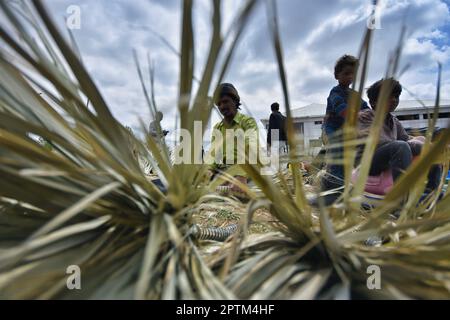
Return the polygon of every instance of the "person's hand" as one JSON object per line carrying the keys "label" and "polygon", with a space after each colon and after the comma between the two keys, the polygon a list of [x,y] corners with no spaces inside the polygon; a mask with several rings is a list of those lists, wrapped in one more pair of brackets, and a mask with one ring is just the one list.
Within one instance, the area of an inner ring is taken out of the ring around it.
{"label": "person's hand", "polygon": [[413,137],[415,138],[408,140],[408,143],[411,149],[413,156],[415,156],[419,155],[423,146],[425,141],[425,137],[421,136],[417,137]]}
{"label": "person's hand", "polygon": [[[232,192],[243,193],[243,191],[239,186],[235,184],[231,184],[231,186],[230,188]],[[243,176],[235,176],[234,178],[240,182],[245,185],[247,185],[247,178]]]}
{"label": "person's hand", "polygon": [[313,171],[313,168],[311,163],[309,162],[302,162],[303,164],[303,169],[307,172],[309,173]]}
{"label": "person's hand", "polygon": [[424,136],[417,136],[412,139],[419,142],[421,142],[423,144],[425,143],[426,139]]}

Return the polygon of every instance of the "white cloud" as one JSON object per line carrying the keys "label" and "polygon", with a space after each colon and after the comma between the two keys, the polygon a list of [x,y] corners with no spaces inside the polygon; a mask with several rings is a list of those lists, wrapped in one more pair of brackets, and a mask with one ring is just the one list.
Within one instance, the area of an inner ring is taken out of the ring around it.
{"label": "white cloud", "polygon": [[[165,113],[163,125],[172,129],[176,112],[179,60],[176,55],[155,33],[164,38],[166,42],[179,51],[180,41],[180,1],[149,1],[145,0],[125,1],[52,0],[46,2],[61,25],[66,6],[79,3],[82,9],[82,29],[75,32],[86,64],[118,119],[129,126],[137,127],[137,116],[141,116],[146,122],[150,120],[148,111],[132,58],[132,49],[136,49],[142,64],[146,66],[146,53],[150,53],[156,68],[156,97],[158,105]],[[279,9],[280,30],[282,38],[292,106],[299,107],[309,102],[325,103],[329,91],[335,84],[333,69],[336,59],[344,53],[357,54],[366,24],[369,2],[353,0],[330,1],[326,0],[284,0],[277,2]],[[439,0],[402,1],[384,0],[381,18],[381,29],[374,32],[370,61],[368,84],[382,77],[385,71],[389,55],[396,46],[405,11],[409,37],[405,44],[402,65],[411,64],[410,70],[401,77],[401,83],[421,98],[432,98],[435,92],[436,72],[436,61],[444,62],[443,86],[442,95],[447,98],[450,91],[449,62],[450,55],[448,34],[442,30],[450,26],[450,13],[446,4]],[[268,116],[270,104],[276,100],[283,106],[283,99],[276,62],[268,31],[265,8],[261,1],[245,32],[224,81],[235,83],[243,100],[257,119]],[[211,3],[206,0],[195,1],[194,25],[196,33],[196,74],[200,75],[209,48],[211,11]],[[228,0],[223,2],[223,30],[227,30],[242,1]],[[411,97],[405,91],[404,98]],[[217,121],[219,117],[214,116],[212,121]]]}
{"label": "white cloud", "polygon": [[441,49],[433,43],[431,39],[423,40],[419,40],[414,38],[410,38],[406,43],[404,49],[404,54],[409,55],[421,56],[425,56],[432,60],[437,62],[444,63],[448,62],[450,55],[450,48],[447,46]]}

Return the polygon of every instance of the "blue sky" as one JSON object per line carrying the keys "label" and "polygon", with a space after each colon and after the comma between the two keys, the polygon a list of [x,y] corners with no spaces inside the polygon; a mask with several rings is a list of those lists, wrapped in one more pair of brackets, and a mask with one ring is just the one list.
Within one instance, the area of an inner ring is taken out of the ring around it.
{"label": "blue sky", "polygon": [[[166,114],[162,125],[170,129],[175,122],[179,57],[156,35],[164,37],[165,41],[177,50],[180,46],[180,16],[181,0],[46,0],[46,4],[62,28],[68,5],[78,5],[81,10],[81,30],[73,30],[83,56],[84,61],[117,118],[125,124],[136,128],[139,116],[146,122],[151,121],[132,58],[132,49],[136,50],[142,63],[146,65],[146,56],[149,52],[156,66],[156,99],[160,109]],[[312,102],[325,103],[329,91],[335,84],[333,69],[336,59],[346,53],[356,55],[367,23],[367,14],[371,1],[349,0],[277,0],[292,107],[300,107]],[[372,46],[368,84],[381,78],[385,72],[389,54],[396,45],[403,17],[407,11],[406,23],[409,34],[405,44],[402,65],[411,64],[410,68],[400,79],[401,83],[416,96],[423,99],[434,98],[437,62],[443,63],[443,75],[442,98],[450,98],[450,24],[449,1],[435,0],[383,0],[380,18],[380,29],[375,31]],[[268,31],[264,0],[260,2],[244,33],[225,80],[235,84],[243,100],[257,120],[269,116],[271,102],[283,100],[275,58]],[[194,23],[196,34],[196,73],[200,75],[206,55],[210,33],[211,3],[206,0],[196,0],[195,4]],[[239,0],[227,0],[222,3],[224,31],[243,2]],[[412,99],[406,91],[401,98]]]}

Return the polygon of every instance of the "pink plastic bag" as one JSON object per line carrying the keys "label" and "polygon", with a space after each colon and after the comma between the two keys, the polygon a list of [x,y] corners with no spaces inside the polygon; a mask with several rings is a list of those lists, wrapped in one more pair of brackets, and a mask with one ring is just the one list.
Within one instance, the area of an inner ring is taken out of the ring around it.
{"label": "pink plastic bag", "polygon": [[[363,189],[367,192],[379,195],[383,195],[387,194],[392,187],[394,183],[391,170],[390,169],[383,171],[379,176],[369,176],[366,182],[365,189]],[[359,168],[353,169],[352,178],[352,182],[355,184],[359,175]]]}

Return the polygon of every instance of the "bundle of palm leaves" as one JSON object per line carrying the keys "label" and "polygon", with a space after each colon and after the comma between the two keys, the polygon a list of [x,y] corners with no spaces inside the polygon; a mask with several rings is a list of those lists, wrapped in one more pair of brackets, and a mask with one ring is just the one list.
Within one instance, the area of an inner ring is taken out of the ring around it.
{"label": "bundle of palm leaves", "polygon": [[[199,250],[202,245],[192,238],[193,217],[203,203],[218,205],[227,198],[214,194],[214,189],[232,174],[233,169],[209,182],[206,165],[172,164],[165,145],[147,133],[144,142],[137,138],[115,119],[76,52],[76,46],[66,40],[58,30],[41,2],[34,0],[30,2],[0,2],[6,21],[1,23],[0,74],[0,243],[0,298],[87,298],[188,299],[279,298],[283,299],[377,297],[402,298],[448,298],[450,294],[450,197],[448,191],[438,202],[439,190],[423,201],[418,201],[425,187],[426,172],[434,162],[446,162],[448,167],[450,131],[446,130],[431,144],[432,120],[424,151],[419,159],[402,177],[382,202],[369,212],[361,209],[364,185],[386,107],[377,108],[376,120],[365,148],[359,181],[352,186],[348,173],[342,202],[315,210],[308,203],[295,145],[291,144],[292,180],[281,173],[274,180],[261,175],[259,165],[243,165],[259,192],[242,186],[250,200],[236,236],[212,253],[203,256]],[[208,95],[217,71],[216,84],[221,82],[238,41],[256,2],[251,0],[246,2],[229,30],[222,37],[220,0],[213,0],[212,37],[207,61],[195,95],[193,89],[195,48],[192,21],[192,0],[183,1],[178,106],[181,128],[193,131],[194,121],[208,122],[212,108]],[[289,106],[289,97],[278,30],[275,5],[272,1],[268,9],[288,118],[288,135],[293,137],[293,127]],[[278,232],[248,236],[248,229],[253,213],[263,207],[268,208],[277,221]],[[361,50],[359,93],[363,89],[371,32],[366,33]],[[368,267],[374,265],[381,269],[381,290],[371,290],[367,287]],[[68,290],[68,266],[81,268],[82,290]],[[352,133],[356,127],[356,95],[350,103],[351,111],[345,129],[348,141],[355,141]],[[156,103],[143,81],[141,67],[136,64],[151,114],[156,112]],[[347,173],[355,155],[355,142],[344,145]],[[139,156],[151,162],[156,179],[149,178],[139,162]],[[380,246],[366,246],[364,241],[374,235],[384,240]],[[398,49],[388,76],[394,76],[400,51]],[[386,105],[388,88],[382,89],[380,105]],[[398,220],[388,219],[397,210]],[[439,106],[438,89],[435,117]]]}
{"label": "bundle of palm leaves", "polygon": [[[214,269],[220,270],[223,281],[238,297],[246,299],[290,299],[415,298],[448,299],[450,295],[450,232],[450,196],[448,192],[441,194],[445,178],[441,177],[441,184],[433,194],[423,199],[428,170],[435,163],[444,163],[444,173],[448,170],[450,131],[447,127],[439,138],[432,143],[432,135],[439,108],[440,68],[438,74],[436,102],[433,119],[429,123],[425,146],[419,160],[407,170],[386,197],[374,206],[365,206],[364,187],[380,132],[386,114],[391,82],[387,80],[383,85],[371,133],[366,141],[357,141],[357,112],[367,70],[371,35],[371,29],[364,36],[359,58],[362,62],[357,75],[358,81],[353,87],[358,90],[350,96],[348,116],[344,128],[344,150],[345,186],[341,201],[326,208],[323,203],[317,211],[309,205],[295,153],[295,144],[290,144],[292,162],[297,169],[293,171],[294,190],[290,188],[281,174],[279,184],[258,174],[254,167],[246,166],[247,172],[263,191],[266,198],[259,204],[269,206],[272,213],[280,222],[280,232],[236,241],[209,258],[208,263]],[[271,9],[273,36],[287,108],[289,141],[293,141],[287,84],[285,78],[281,45],[277,30],[276,7]],[[397,72],[404,33],[404,29],[385,76],[386,80],[398,76]],[[351,174],[357,150],[356,145],[365,143],[360,175],[357,183],[351,183]],[[380,283],[371,283],[374,270],[379,271]],[[253,206],[259,207],[256,201]]]}
{"label": "bundle of palm leaves", "polygon": [[[56,28],[41,1],[23,2],[1,2],[0,6],[7,19],[1,26],[2,49],[0,57],[1,69],[0,137],[1,152],[0,275],[1,298],[8,298],[205,298],[233,298],[233,294],[214,278],[203,262],[190,236],[192,208],[211,198],[206,196],[211,188],[204,178],[206,167],[198,165],[171,165],[166,148],[148,134],[145,141],[138,140],[114,118],[76,52],[74,43],[69,43]],[[222,39],[219,1],[214,2],[214,32],[209,56],[195,101],[191,103],[193,63],[192,1],[184,1],[179,108],[182,128],[192,130],[193,120],[207,120],[211,108],[205,103],[220,48],[225,39],[233,44],[226,50],[222,69],[223,74],[246,20],[254,5],[254,1],[249,1],[238,15],[228,38]],[[66,269],[73,264],[82,271],[83,290],[68,291]],[[146,176],[136,154],[151,161],[159,183]],[[156,112],[156,107],[145,86],[143,86],[152,113]],[[45,141],[50,148],[44,147],[38,140]]]}

